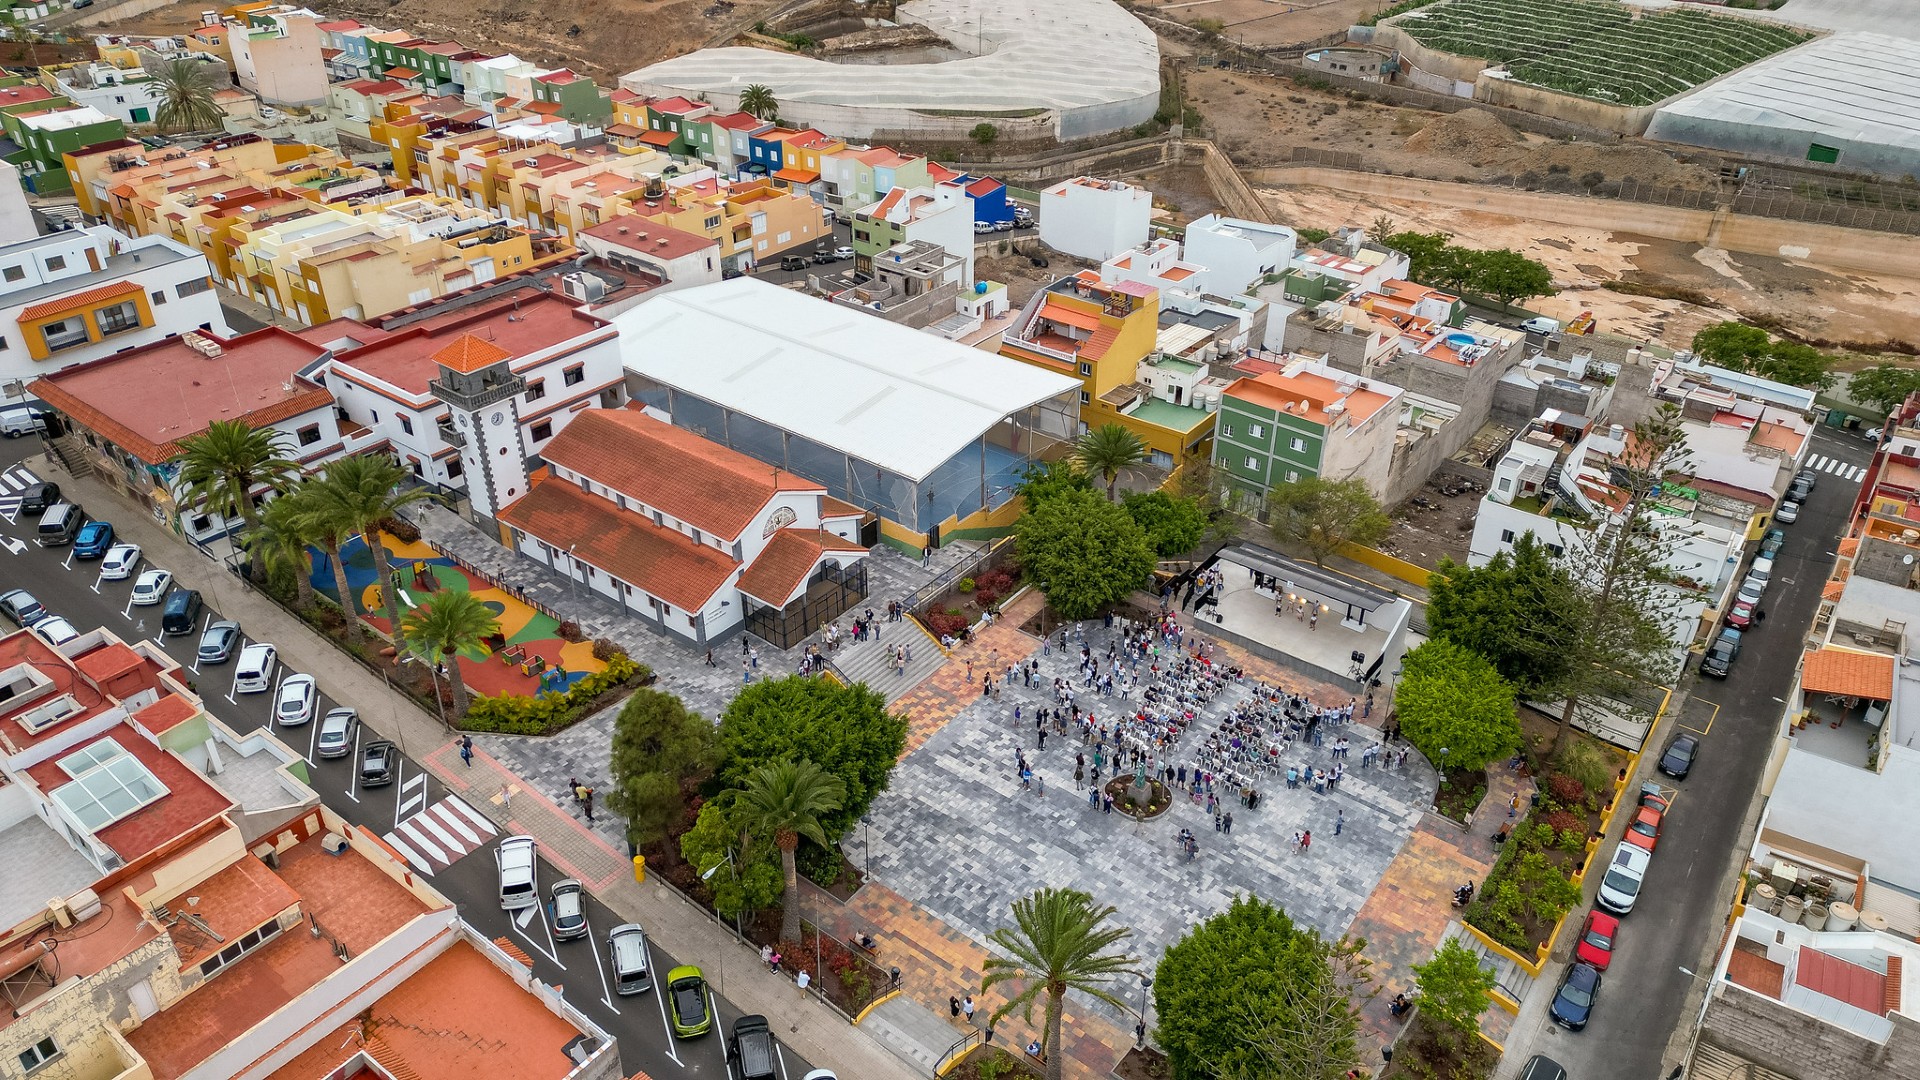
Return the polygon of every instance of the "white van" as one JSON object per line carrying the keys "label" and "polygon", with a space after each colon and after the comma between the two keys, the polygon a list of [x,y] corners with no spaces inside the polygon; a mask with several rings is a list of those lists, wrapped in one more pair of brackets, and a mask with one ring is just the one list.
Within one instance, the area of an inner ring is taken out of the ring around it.
{"label": "white van", "polygon": [[536,843],[534,837],[521,835],[507,838],[500,843],[495,852],[499,881],[499,895],[502,908],[511,911],[538,905]]}
{"label": "white van", "polygon": [[25,405],[15,405],[0,408],[0,434],[7,438],[18,438],[26,435],[44,433],[45,423],[40,411]]}
{"label": "white van", "polygon": [[234,689],[235,693],[254,693],[265,692],[271,688],[277,667],[277,651],[273,645],[266,643],[254,643],[242,649],[236,667]]}

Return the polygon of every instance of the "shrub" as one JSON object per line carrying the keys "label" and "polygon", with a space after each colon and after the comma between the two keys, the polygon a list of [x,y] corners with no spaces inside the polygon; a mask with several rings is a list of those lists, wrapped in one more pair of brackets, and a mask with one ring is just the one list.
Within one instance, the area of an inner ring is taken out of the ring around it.
{"label": "shrub", "polygon": [[948,635],[957,635],[972,623],[966,616],[953,612],[936,612],[927,616],[926,621],[936,637]]}
{"label": "shrub", "polygon": [[511,695],[475,697],[460,725],[464,730],[524,735],[550,734],[579,720],[598,704],[602,695],[631,681],[642,681],[651,674],[649,669],[622,654],[609,659],[604,670],[587,675],[564,692],[545,692],[535,697]]}
{"label": "shrub", "polygon": [[413,523],[397,516],[389,516],[381,520],[378,524],[379,531],[402,543],[415,543],[421,539],[421,531]]}
{"label": "shrub", "polygon": [[1585,823],[1582,818],[1570,811],[1562,809],[1555,809],[1544,815],[1545,824],[1552,829],[1555,836],[1570,831],[1581,834],[1584,830]]}
{"label": "shrub", "polygon": [[584,635],[578,623],[572,620],[567,620],[559,623],[556,634],[568,642],[578,642],[584,640]]}
{"label": "shrub", "polygon": [[983,590],[990,589],[1004,595],[1012,589],[1014,582],[1014,577],[1007,569],[995,568],[981,573],[976,580],[976,587]]}
{"label": "shrub", "polygon": [[595,659],[605,662],[616,656],[626,656],[625,652],[609,638],[601,637],[593,641],[592,654]]}
{"label": "shrub", "polygon": [[1586,787],[1581,781],[1563,773],[1553,773],[1547,777],[1547,788],[1552,799],[1557,803],[1568,806],[1583,804],[1587,795]]}
{"label": "shrub", "polygon": [[999,600],[1001,594],[995,590],[983,587],[976,590],[973,601],[983,610],[989,607]]}
{"label": "shrub", "polygon": [[977,588],[977,583],[975,579],[971,577],[962,577],[957,585],[958,591],[964,594],[973,592]]}

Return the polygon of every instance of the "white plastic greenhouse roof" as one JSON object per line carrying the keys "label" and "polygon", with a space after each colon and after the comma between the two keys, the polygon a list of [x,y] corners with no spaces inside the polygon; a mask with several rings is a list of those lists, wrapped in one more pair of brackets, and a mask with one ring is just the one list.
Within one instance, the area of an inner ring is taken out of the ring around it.
{"label": "white plastic greenhouse roof", "polygon": [[1804,133],[1818,141],[1820,136],[1920,153],[1920,86],[1913,74],[1920,69],[1920,40],[1872,33],[1836,33],[1760,61],[1660,108],[1648,130],[1648,138],[1674,138],[1661,131],[1707,123]]}
{"label": "white plastic greenhouse roof", "polygon": [[768,85],[782,105],[807,103],[871,109],[1009,111],[1042,108],[1062,112],[1138,100],[1159,93],[1159,58],[1156,40],[1149,28],[1110,0],[1055,0],[1043,5],[1024,0],[917,0],[901,6],[899,22],[923,24],[969,55],[952,61],[893,65],[845,64],[759,49],[734,47],[701,50],[640,69],[623,77],[621,86],[642,94],[677,94],[731,101],[749,84]]}
{"label": "white plastic greenhouse roof", "polygon": [[864,312],[745,276],[663,295],[615,317],[624,364],[629,370],[915,480],[920,481],[1011,413],[1080,388],[1079,380],[896,324]]}

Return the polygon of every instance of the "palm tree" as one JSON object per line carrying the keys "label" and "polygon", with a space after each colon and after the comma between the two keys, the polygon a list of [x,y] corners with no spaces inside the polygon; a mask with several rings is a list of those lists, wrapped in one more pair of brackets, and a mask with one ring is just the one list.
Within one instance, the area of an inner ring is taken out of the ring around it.
{"label": "palm tree", "polygon": [[376,569],[381,608],[390,626],[397,626],[399,617],[388,551],[379,539],[379,524],[395,515],[399,508],[429,497],[424,488],[398,489],[408,474],[388,456],[366,454],[339,460],[328,466],[324,479],[319,486],[318,497],[332,505],[345,520],[352,521],[372,554]]}
{"label": "palm tree", "polygon": [[296,606],[301,610],[310,610],[314,604],[314,592],[311,581],[312,566],[309,551],[309,538],[301,501],[289,494],[268,501],[261,510],[258,523],[246,540],[249,550],[258,550],[269,568],[275,570],[284,566],[293,572],[297,588]]}
{"label": "palm tree", "polygon": [[1148,450],[1138,437],[1119,423],[1108,423],[1081,436],[1074,446],[1073,457],[1077,464],[1087,472],[1101,476],[1105,483],[1109,501],[1115,501],[1117,480],[1121,471],[1148,460]]}
{"label": "palm tree", "polygon": [[1106,989],[1110,978],[1124,974],[1139,975],[1134,956],[1105,950],[1132,935],[1128,928],[1103,925],[1117,910],[1110,906],[1095,908],[1091,896],[1078,890],[1049,888],[1026,895],[1012,903],[1015,927],[995,929],[989,938],[1009,956],[991,956],[984,962],[983,992],[1005,981],[1019,984],[1019,992],[991,1015],[996,1023],[1018,1007],[1029,1024],[1034,1004],[1043,992],[1046,996],[1044,1028],[1046,1080],[1062,1080],[1061,1030],[1065,993],[1076,989],[1127,1013],[1129,1006]]}
{"label": "palm tree", "polygon": [[[204,502],[206,509],[227,519],[242,517],[248,535],[258,526],[259,508],[253,492],[263,486],[270,492],[284,492],[299,476],[299,465],[283,451],[280,434],[271,428],[255,429],[243,420],[213,421],[204,432],[181,440],[177,480],[183,509]],[[250,559],[251,580],[259,583],[265,575],[264,552],[256,547]]]}
{"label": "palm tree", "polygon": [[778,103],[772,89],[762,84],[750,84],[742,93],[739,104],[740,109],[762,120],[772,120],[778,116]]}
{"label": "palm tree", "polygon": [[212,65],[186,59],[175,59],[162,66],[151,75],[152,92],[159,103],[155,113],[156,128],[161,132],[199,131],[220,128],[224,115],[215,103],[214,94],[224,88]]}
{"label": "palm tree", "polygon": [[824,772],[809,760],[796,761],[767,764],[749,775],[736,805],[743,825],[751,834],[770,835],[781,852],[784,877],[782,940],[798,940],[800,935],[800,915],[796,850],[802,836],[824,847],[828,845],[819,817],[842,807],[846,789],[839,777]]}
{"label": "palm tree", "polygon": [[435,594],[430,603],[408,611],[400,622],[400,632],[409,649],[433,664],[445,664],[453,700],[454,716],[464,715],[467,705],[467,693],[457,660],[459,654],[479,648],[487,638],[499,633],[499,623],[492,609],[465,591],[446,590]]}
{"label": "palm tree", "polygon": [[341,549],[356,530],[356,523],[343,513],[337,500],[329,497],[320,489],[325,480],[309,479],[277,501],[291,501],[298,509],[288,512],[296,523],[295,527],[326,555],[332,570],[341,608],[346,620],[346,638],[349,644],[356,642],[360,634],[357,604],[352,594]]}

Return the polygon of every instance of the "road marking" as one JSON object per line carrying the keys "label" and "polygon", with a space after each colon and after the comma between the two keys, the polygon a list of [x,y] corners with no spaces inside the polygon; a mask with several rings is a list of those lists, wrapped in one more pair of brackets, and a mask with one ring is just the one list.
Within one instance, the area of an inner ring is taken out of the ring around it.
{"label": "road marking", "polygon": [[471,829],[461,818],[457,811],[447,810],[433,817],[438,823],[436,828],[443,827],[459,834],[471,843],[478,844],[483,839]]}
{"label": "road marking", "polygon": [[442,826],[437,816],[424,814],[420,814],[408,819],[403,828],[423,829],[430,833],[449,848],[457,849],[460,844],[453,834]]}
{"label": "road marking", "polygon": [[407,811],[411,808],[424,807],[426,800],[425,783],[426,777],[423,771],[411,781],[402,785],[403,794],[418,786],[420,790],[409,795],[396,806],[396,825],[413,817]]}
{"label": "road marking", "polygon": [[516,926],[524,928],[537,908],[537,904],[524,907],[515,911],[512,917],[512,921]]}
{"label": "road marking", "polygon": [[612,992],[607,979],[605,968],[600,956],[599,941],[593,931],[590,916],[585,915],[585,908],[583,904],[583,916],[586,922],[586,934],[584,940],[588,941],[589,951],[593,954],[600,981],[601,994],[600,1001],[616,1015],[622,1015],[621,1011],[611,998],[617,996]]}
{"label": "road marking", "polygon": [[10,553],[14,555],[20,555],[27,549],[27,545],[23,542],[17,539],[11,538],[0,539],[0,544],[3,544]]}
{"label": "road marking", "polygon": [[413,865],[415,869],[424,874],[431,876],[433,872],[430,861],[422,858],[410,849],[407,844],[395,834],[390,832],[383,837],[384,841],[403,855],[407,862]]}
{"label": "road marking", "polygon": [[784,1054],[782,1046],[776,1039],[775,1043],[776,1049],[776,1059],[779,1064],[782,1080],[787,1080],[788,1075],[787,1068],[784,1061]]}
{"label": "road marking", "polygon": [[405,783],[405,775],[404,771],[406,759],[395,754],[395,768],[398,774],[395,778],[395,786],[396,796],[394,818],[394,824],[396,828],[400,825],[403,819],[401,801],[407,789],[413,785]]}
{"label": "road marking", "polygon": [[676,1041],[668,1015],[665,1001],[668,991],[662,986],[662,974],[652,955],[652,942],[650,938],[646,940],[647,952],[647,962],[653,983],[653,993],[656,998],[666,1036],[665,1052],[676,1065],[685,1066],[678,1057],[674,1045]]}
{"label": "road marking", "polygon": [[1710,733],[1711,728],[1716,720],[1721,708],[1719,704],[1700,698],[1692,699],[1711,706],[1713,710],[1704,728],[1696,728],[1684,723],[1677,723],[1677,726],[1687,730],[1694,731],[1704,736]]}
{"label": "road marking", "polygon": [[357,795],[357,782],[359,773],[361,734],[362,727],[356,724],[351,755],[347,758],[347,763],[350,769],[350,785],[346,792],[350,798],[357,803],[360,801]]}
{"label": "road marking", "polygon": [[498,828],[487,818],[471,807],[462,800],[453,796],[445,796],[441,803],[450,807],[488,835],[492,835]]}
{"label": "road marking", "polygon": [[427,857],[443,866],[450,865],[451,860],[443,850],[435,843],[433,839],[417,826],[417,820],[410,820],[388,835],[402,834],[413,842]]}
{"label": "road marking", "polygon": [[513,917],[514,928],[528,944],[554,963],[562,970],[566,970],[566,965],[559,959],[550,946],[543,948],[525,929],[526,923],[532,918],[537,916],[545,934],[548,922],[544,916],[544,909],[541,904],[535,903],[517,911]]}
{"label": "road marking", "polygon": [[428,874],[448,868],[455,862],[481,847],[499,830],[455,797],[446,796],[423,811],[407,819],[385,837],[390,840],[399,837],[407,842],[410,850],[417,849],[425,858],[408,857],[415,867]]}

